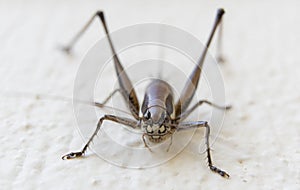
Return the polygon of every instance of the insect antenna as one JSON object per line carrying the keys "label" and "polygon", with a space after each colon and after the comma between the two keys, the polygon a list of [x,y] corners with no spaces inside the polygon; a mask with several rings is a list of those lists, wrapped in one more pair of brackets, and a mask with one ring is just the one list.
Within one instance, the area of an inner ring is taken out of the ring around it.
{"label": "insect antenna", "polygon": [[132,114],[128,112],[124,110],[123,110],[97,102],[85,100],[76,99],[59,95],[47,94],[36,93],[26,92],[10,91],[8,92],[0,92],[0,96],[1,95],[11,98],[23,98],[40,100],[44,100],[61,101],[72,103],[76,103],[88,105],[97,107],[101,109],[105,109],[117,111],[125,114],[130,115]]}

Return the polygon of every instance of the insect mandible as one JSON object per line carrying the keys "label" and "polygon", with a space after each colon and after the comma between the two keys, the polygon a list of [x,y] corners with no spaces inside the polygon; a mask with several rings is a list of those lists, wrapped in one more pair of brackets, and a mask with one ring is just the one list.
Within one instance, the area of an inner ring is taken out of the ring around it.
{"label": "insect mandible", "polygon": [[[197,64],[190,75],[181,93],[178,101],[174,104],[173,93],[171,87],[168,83],[162,80],[156,79],[151,82],[147,88],[145,93],[143,102],[141,107],[140,107],[136,93],[131,81],[126,73],[114,48],[108,29],[103,12],[98,10],[87,23],[71,41],[68,45],[63,48],[64,51],[69,52],[77,41],[86,30],[95,18],[99,17],[106,33],[113,56],[114,64],[120,88],[109,95],[109,96],[106,100],[112,97],[116,92],[120,92],[124,99],[134,119],[126,118],[113,115],[105,115],[99,119],[96,129],[81,151],[68,153],[61,158],[64,159],[71,159],[84,156],[85,152],[105,121],[110,121],[125,125],[135,129],[139,129],[143,131],[142,139],[146,147],[150,149],[146,141],[147,140],[153,143],[160,143],[171,137],[175,131],[179,131],[187,129],[204,127],[206,130],[205,136],[206,140],[206,149],[209,169],[228,179],[229,174],[213,165],[210,150],[209,140],[210,132],[210,127],[207,121],[200,121],[184,122],[184,119],[188,116],[199,106],[205,103],[214,107],[221,109],[229,109],[231,106],[219,106],[206,100],[200,100],[193,106],[190,109],[189,106],[194,95],[201,75],[201,70],[209,47],[215,32],[222,19],[222,15],[226,12],[222,9],[218,9],[214,24],[201,56]],[[141,110],[142,115],[138,115]]]}

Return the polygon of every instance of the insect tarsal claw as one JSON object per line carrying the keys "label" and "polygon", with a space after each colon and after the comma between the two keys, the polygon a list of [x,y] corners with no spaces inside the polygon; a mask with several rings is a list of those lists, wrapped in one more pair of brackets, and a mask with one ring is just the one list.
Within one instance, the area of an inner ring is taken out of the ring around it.
{"label": "insect tarsal claw", "polygon": [[72,152],[68,154],[63,156],[62,159],[64,160],[71,159],[82,156],[84,154],[81,152],[76,152],[74,153]]}

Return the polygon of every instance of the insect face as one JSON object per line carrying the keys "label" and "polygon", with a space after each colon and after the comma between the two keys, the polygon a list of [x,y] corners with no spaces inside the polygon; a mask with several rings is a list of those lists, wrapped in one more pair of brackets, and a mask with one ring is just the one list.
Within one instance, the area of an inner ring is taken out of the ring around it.
{"label": "insect face", "polygon": [[168,134],[170,134],[169,119],[168,114],[167,116],[166,110],[158,106],[154,106],[149,108],[148,108],[144,114],[143,119],[144,117],[143,125],[143,129],[146,135],[150,141],[155,142],[160,142],[166,139]]}

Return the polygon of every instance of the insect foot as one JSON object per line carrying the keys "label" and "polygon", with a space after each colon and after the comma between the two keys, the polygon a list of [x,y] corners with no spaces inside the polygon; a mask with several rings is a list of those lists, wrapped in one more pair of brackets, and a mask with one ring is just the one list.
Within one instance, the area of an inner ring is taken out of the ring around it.
{"label": "insect foot", "polygon": [[227,105],[225,108],[225,110],[229,110],[232,109],[232,105]]}
{"label": "insect foot", "polygon": [[223,177],[225,178],[229,178],[231,176],[225,172],[226,171],[223,171],[216,167],[211,165],[212,166],[209,166],[212,171],[217,173]]}
{"label": "insect foot", "polygon": [[62,157],[63,160],[72,159],[83,156],[83,153],[81,152],[74,152],[76,153],[72,152],[68,154],[67,154]]}
{"label": "insect foot", "polygon": [[63,46],[62,48],[61,46],[61,50],[68,54],[70,54],[71,50],[71,48],[67,46]]}

